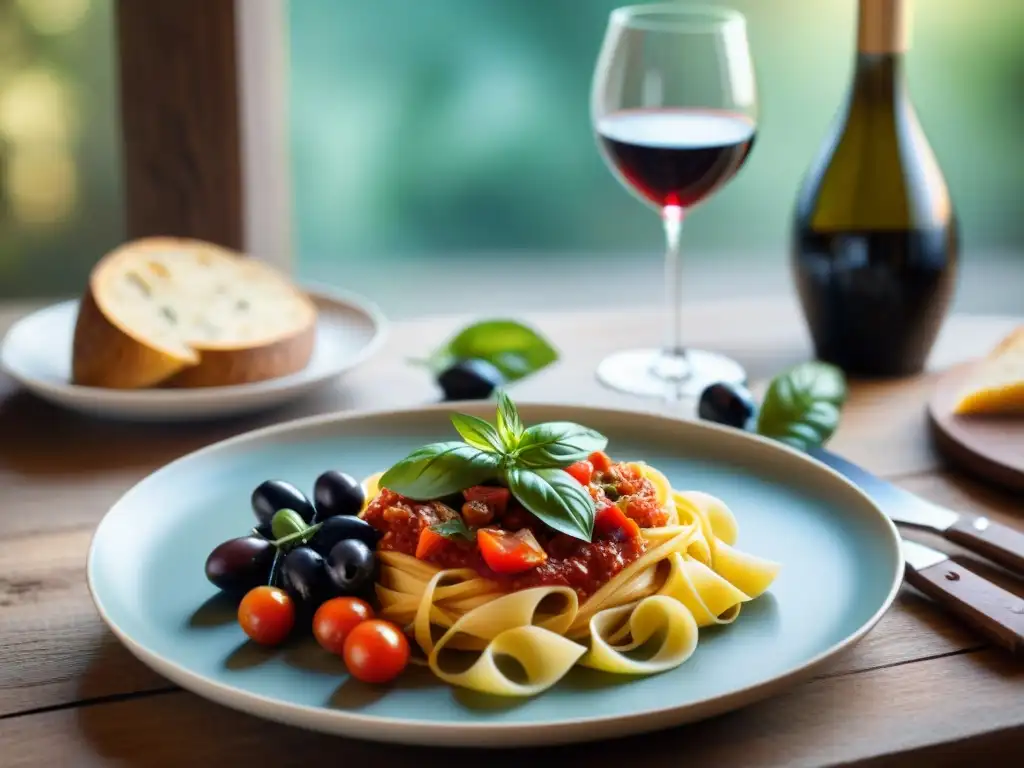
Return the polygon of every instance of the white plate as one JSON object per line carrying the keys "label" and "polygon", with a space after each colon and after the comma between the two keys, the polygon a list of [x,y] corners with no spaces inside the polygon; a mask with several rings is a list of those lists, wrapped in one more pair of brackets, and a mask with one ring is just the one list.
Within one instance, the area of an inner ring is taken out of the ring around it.
{"label": "white plate", "polygon": [[79,302],[67,301],[32,313],[12,326],[0,346],[0,367],[31,392],[52,403],[90,415],[147,421],[219,418],[271,408],[308,394],[368,359],[383,344],[388,325],[382,313],[372,302],[352,294],[316,287],[305,287],[319,310],[314,351],[309,364],[297,373],[251,384],[191,389],[170,389],[118,390],[79,386],[70,383],[71,349]]}

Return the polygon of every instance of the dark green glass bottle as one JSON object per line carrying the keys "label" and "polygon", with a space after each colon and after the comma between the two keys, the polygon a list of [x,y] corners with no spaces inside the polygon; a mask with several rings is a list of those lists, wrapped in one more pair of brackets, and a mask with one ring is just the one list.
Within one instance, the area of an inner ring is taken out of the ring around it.
{"label": "dark green glass bottle", "polygon": [[805,178],[798,199],[792,237],[792,265],[796,286],[818,358],[837,365],[854,377],[883,377],[913,374],[922,369],[948,309],[955,285],[959,244],[958,226],[946,183],[909,99],[904,73],[904,56],[907,49],[909,0],[860,0],[855,75],[847,100],[820,155]]}

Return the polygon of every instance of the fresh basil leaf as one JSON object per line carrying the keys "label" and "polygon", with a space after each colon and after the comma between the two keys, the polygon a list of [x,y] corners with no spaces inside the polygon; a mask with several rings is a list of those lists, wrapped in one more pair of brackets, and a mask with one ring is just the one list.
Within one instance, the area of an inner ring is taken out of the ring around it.
{"label": "fresh basil leaf", "polygon": [[585,459],[593,452],[603,450],[607,445],[608,441],[606,437],[594,430],[572,422],[548,422],[535,425],[526,429],[519,443],[517,451],[517,464],[528,467],[564,468],[578,461]]}
{"label": "fresh basil leaf", "polygon": [[498,319],[479,322],[468,326],[430,355],[429,364],[436,373],[443,370],[458,360],[473,359],[483,359],[498,368],[509,382],[515,381],[535,372],[557,360],[558,353],[552,345],[536,331],[529,327],[513,320]]}
{"label": "fresh basil leaf", "polygon": [[485,420],[467,414],[453,413],[450,418],[453,424],[466,443],[481,450],[491,452],[504,453],[505,447],[497,429]]}
{"label": "fresh basil leaf", "polygon": [[451,519],[434,524],[429,528],[434,532],[448,539],[457,539],[461,538],[470,541],[475,540],[475,533],[469,528],[461,517],[456,517]]}
{"label": "fresh basil leaf", "polygon": [[516,406],[504,391],[499,391],[498,396],[497,421],[497,428],[505,448],[510,451],[517,447],[524,432],[524,428]]}
{"label": "fresh basil leaf", "polygon": [[595,505],[589,493],[573,478],[561,469],[530,469],[519,467],[512,467],[505,472],[508,486],[512,494],[522,505],[550,527],[560,532],[588,542],[592,539],[595,515]]}
{"label": "fresh basil leaf", "polygon": [[834,366],[818,362],[808,362],[796,366],[774,378],[765,395],[758,415],[756,432],[802,450],[825,444],[838,427],[842,407],[848,394],[845,379],[842,371]]}
{"label": "fresh basil leaf", "polygon": [[414,500],[434,499],[454,493],[495,478],[499,472],[500,456],[460,442],[444,442],[424,446],[389,468],[380,479],[379,485]]}

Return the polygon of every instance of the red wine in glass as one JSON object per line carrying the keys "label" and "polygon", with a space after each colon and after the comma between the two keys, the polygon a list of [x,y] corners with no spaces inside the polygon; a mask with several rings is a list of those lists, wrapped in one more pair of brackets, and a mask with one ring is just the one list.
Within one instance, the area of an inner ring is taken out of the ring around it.
{"label": "red wine in glass", "polygon": [[614,166],[636,191],[659,208],[674,206],[690,209],[730,179],[744,163],[752,147],[756,133],[755,123],[743,115],[717,110],[673,108],[625,110],[606,115],[597,121],[597,132],[603,146]]}
{"label": "red wine in glass", "polygon": [[758,113],[756,79],[743,15],[730,9],[679,3],[652,3],[616,8],[611,12],[591,84],[591,121],[602,158],[625,187],[659,214],[665,238],[665,288],[668,318],[666,339],[661,348],[637,347],[616,351],[600,360],[596,373],[600,382],[613,389],[635,395],[675,400],[699,397],[707,385],[718,382],[743,383],[747,374],[739,363],[725,355],[686,344],[682,307],[681,238],[684,218],[737,174],[749,155],[755,138]]}

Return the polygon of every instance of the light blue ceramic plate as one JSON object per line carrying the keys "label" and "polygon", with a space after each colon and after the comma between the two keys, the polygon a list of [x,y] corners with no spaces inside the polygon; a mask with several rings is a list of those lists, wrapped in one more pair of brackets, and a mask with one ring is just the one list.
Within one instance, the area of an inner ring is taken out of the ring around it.
{"label": "light blue ceramic plate", "polygon": [[[497,700],[450,688],[419,668],[406,673],[392,687],[372,687],[347,678],[342,664],[309,641],[287,650],[265,651],[249,646],[234,620],[234,607],[217,599],[202,570],[207,554],[219,542],[246,532],[253,523],[248,501],[251,489],[264,479],[280,477],[309,490],[317,474],[334,467],[361,476],[382,469],[423,443],[454,438],[446,407],[319,417],[265,429],[206,448],[168,465],[132,488],[105,516],[93,539],[88,566],[89,585],[101,615],[124,644],[143,661],[181,686],[228,706],[289,724],[381,741],[458,745],[522,745],[590,740],[667,727],[730,710],[781,691],[862,637],[892,603],[903,573],[895,526],[857,488],[819,463],[775,443],[719,427],[621,411],[561,406],[523,405],[524,421],[575,420],[605,433],[613,457],[644,460],[662,469],[677,489],[699,489],[721,497],[734,511],[739,523],[739,548],[783,562],[783,569],[768,593],[745,607],[735,624],[702,631],[697,651],[682,667],[659,675],[629,680],[579,668],[538,698],[524,701]],[[493,405],[459,405],[460,410],[493,419]]]}

